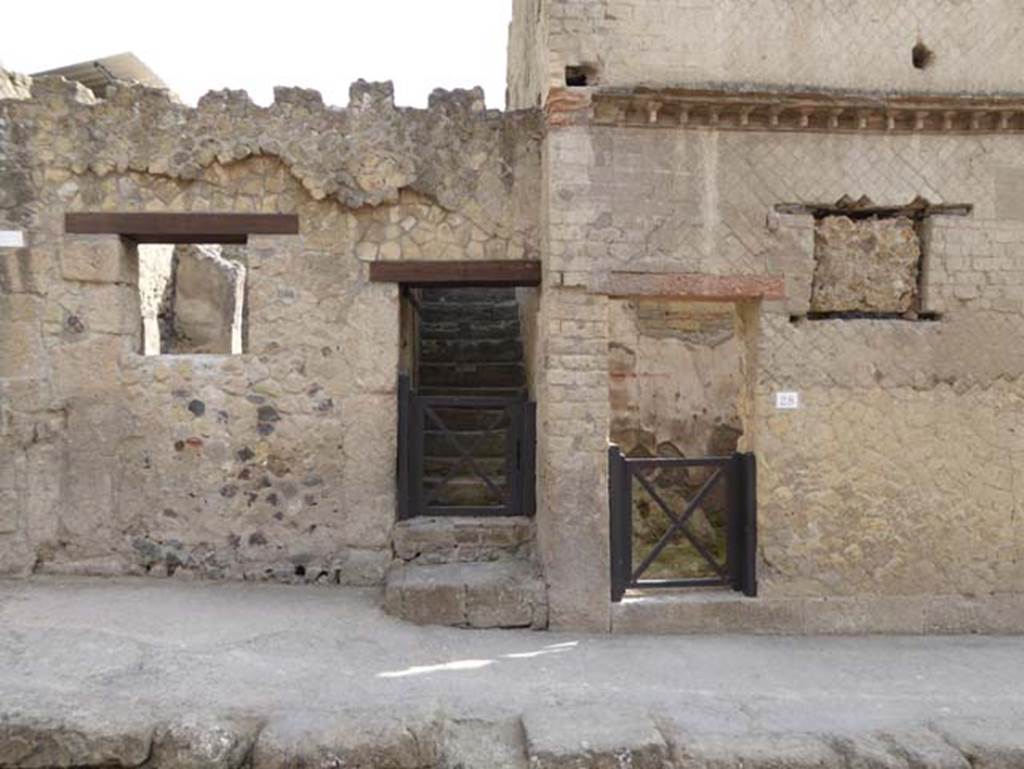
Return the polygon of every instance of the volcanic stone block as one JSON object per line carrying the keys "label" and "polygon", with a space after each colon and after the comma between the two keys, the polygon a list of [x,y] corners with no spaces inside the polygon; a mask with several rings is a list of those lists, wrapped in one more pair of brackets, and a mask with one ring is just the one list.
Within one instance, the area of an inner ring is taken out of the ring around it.
{"label": "volcanic stone block", "polygon": [[618,710],[586,706],[571,708],[545,708],[526,712],[523,719],[530,765],[533,769],[612,769],[624,767],[635,769],[664,769],[671,765],[669,748],[655,724],[646,713],[628,709]]}
{"label": "volcanic stone block", "polygon": [[136,284],[138,275],[137,259],[134,249],[125,246],[118,237],[110,235],[67,236],[64,241],[61,259],[61,269],[64,279],[83,282]]}

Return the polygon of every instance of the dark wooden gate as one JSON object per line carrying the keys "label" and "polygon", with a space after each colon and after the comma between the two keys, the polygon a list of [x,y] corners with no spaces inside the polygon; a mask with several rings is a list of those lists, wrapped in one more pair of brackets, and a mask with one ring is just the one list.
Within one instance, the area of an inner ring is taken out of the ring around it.
{"label": "dark wooden gate", "polygon": [[[610,445],[609,450],[609,478],[611,569],[611,599],[618,603],[628,588],[674,588],[708,586],[725,586],[750,596],[756,596],[756,466],[754,454],[738,453],[725,457],[685,458],[633,458],[624,456],[618,446]],[[725,485],[727,504],[725,561],[721,561],[687,526],[695,512],[704,503],[710,492],[721,484]],[[707,564],[713,575],[705,578],[645,579],[644,575],[667,546],[681,538],[685,539]],[[670,525],[651,550],[637,560],[634,556],[633,484],[639,484],[668,519]],[[682,510],[674,510],[648,477],[654,470],[673,468],[709,468],[710,474]]]}
{"label": "dark wooden gate", "polygon": [[[426,516],[464,515],[473,516],[532,516],[535,508],[535,442],[536,404],[521,397],[501,397],[422,395],[413,390],[408,375],[399,377],[399,457],[398,461],[399,519]],[[452,492],[458,482],[472,482],[475,493],[470,501],[461,501]],[[447,455],[442,466],[427,467],[429,440],[433,453]],[[470,418],[477,429],[468,433],[461,429]],[[491,442],[488,452],[480,443]],[[501,445],[492,445],[496,435]]]}

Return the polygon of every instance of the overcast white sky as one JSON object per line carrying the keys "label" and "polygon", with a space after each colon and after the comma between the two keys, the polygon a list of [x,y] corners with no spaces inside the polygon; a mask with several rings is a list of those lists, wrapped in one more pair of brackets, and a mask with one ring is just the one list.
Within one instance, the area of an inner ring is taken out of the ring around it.
{"label": "overcast white sky", "polygon": [[211,88],[244,88],[257,103],[270,104],[274,85],[296,85],[321,90],[327,103],[345,106],[351,80],[394,80],[398,105],[424,106],[431,89],[484,86],[488,107],[504,108],[507,30],[513,0],[280,0],[271,3],[264,0],[31,0],[5,3],[0,11],[0,28],[4,29],[0,61],[6,69],[29,73],[132,50],[190,104]]}

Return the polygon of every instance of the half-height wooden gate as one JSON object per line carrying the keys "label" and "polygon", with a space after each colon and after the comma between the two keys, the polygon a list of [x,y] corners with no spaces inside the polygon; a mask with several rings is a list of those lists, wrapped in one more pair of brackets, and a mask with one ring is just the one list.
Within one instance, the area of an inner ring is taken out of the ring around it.
{"label": "half-height wooden gate", "polygon": [[420,395],[412,387],[407,375],[399,378],[399,517],[462,515],[477,516],[506,516],[533,515],[535,506],[535,440],[536,404],[521,397],[500,397]]}
{"label": "half-height wooden gate", "polygon": [[[756,551],[756,467],[754,454],[739,453],[724,457],[686,458],[633,458],[624,456],[618,446],[610,445],[609,450],[609,479],[611,566],[611,599],[618,603],[628,588],[673,588],[707,586],[725,586],[751,596],[756,595],[755,555]],[[694,513],[704,504],[713,489],[725,486],[727,503],[725,560],[718,556],[691,530]],[[668,546],[680,540],[686,540],[705,563],[712,576],[695,578],[644,579],[644,575]],[[668,527],[649,551],[641,555],[634,553],[634,484],[638,484],[667,518]],[[710,472],[700,487],[682,509],[674,509],[650,478],[652,472],[679,468],[708,468]]]}

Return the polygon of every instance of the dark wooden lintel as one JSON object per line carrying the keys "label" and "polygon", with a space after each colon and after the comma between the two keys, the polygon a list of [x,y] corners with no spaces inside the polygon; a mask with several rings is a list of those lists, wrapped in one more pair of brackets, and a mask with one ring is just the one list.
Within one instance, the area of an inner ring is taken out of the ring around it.
{"label": "dark wooden lintel", "polygon": [[248,235],[298,235],[298,216],[293,214],[209,213],[89,212],[70,212],[65,214],[65,232],[71,234],[109,234],[118,235],[142,243],[245,243]]}
{"label": "dark wooden lintel", "polygon": [[537,260],[479,260],[475,261],[376,261],[369,264],[370,282],[382,282],[399,283],[416,286],[451,286],[468,285],[491,286],[538,286],[541,281],[541,263]]}
{"label": "dark wooden lintel", "polygon": [[934,215],[957,216],[969,216],[973,210],[973,204],[932,204],[917,201],[902,206],[854,205],[815,203],[806,204],[800,203],[791,203],[777,204],[774,209],[777,213],[789,215],[810,215],[816,218],[835,216],[844,216],[854,219],[904,217],[914,219],[923,219]]}

